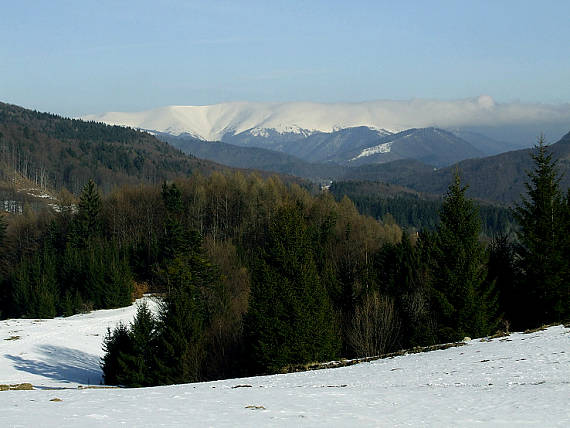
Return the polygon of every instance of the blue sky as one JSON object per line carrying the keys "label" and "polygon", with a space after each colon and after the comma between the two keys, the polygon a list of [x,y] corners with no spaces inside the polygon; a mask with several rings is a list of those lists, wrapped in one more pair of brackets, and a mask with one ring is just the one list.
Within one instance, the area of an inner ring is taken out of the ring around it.
{"label": "blue sky", "polygon": [[392,1],[155,1],[21,1],[3,2],[0,17],[0,101],[72,116],[107,111],[136,111],[167,105],[197,105],[231,101],[307,101],[330,102],[421,98],[454,99],[490,94],[498,102],[569,103],[570,97],[570,1],[410,1],[397,5]]}

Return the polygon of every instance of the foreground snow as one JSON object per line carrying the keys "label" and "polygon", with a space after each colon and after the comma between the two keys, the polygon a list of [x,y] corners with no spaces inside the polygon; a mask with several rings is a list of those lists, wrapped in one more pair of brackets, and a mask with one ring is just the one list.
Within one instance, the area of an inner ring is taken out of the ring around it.
{"label": "foreground snow", "polygon": [[[566,426],[570,420],[570,330],[561,326],[530,334],[519,333],[489,342],[474,340],[461,347],[376,361],[342,368],[300,373],[141,389],[76,389],[79,384],[99,384],[101,373],[99,367],[100,348],[107,326],[132,319],[134,307],[51,320],[0,320],[0,384],[30,382],[39,389],[31,391],[0,391],[0,426],[253,426],[282,425],[341,426],[515,426],[525,425],[546,426]],[[51,389],[62,386],[71,387],[67,389]]]}

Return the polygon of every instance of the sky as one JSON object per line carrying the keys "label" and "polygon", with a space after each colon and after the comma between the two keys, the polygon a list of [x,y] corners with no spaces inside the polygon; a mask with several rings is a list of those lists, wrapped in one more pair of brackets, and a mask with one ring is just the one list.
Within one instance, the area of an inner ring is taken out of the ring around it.
{"label": "sky", "polygon": [[448,100],[489,95],[497,102],[513,102],[559,104],[570,103],[570,1],[405,1],[237,1],[146,1],[92,0],[87,2],[73,0],[31,1],[3,2],[0,16],[0,101],[71,116],[110,111],[138,111],[168,105],[205,105],[231,101],[287,102],[292,101],[339,102],[422,98]]}

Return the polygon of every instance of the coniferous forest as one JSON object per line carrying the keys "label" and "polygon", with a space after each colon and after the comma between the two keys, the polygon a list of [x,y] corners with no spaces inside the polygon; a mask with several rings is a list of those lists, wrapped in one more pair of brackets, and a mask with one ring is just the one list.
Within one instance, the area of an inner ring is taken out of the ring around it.
{"label": "coniferous forest", "polygon": [[284,371],[288,366],[345,357],[372,356],[400,349],[490,335],[499,330],[516,330],[567,320],[570,315],[570,194],[561,193],[556,163],[541,140],[533,157],[536,168],[528,175],[527,192],[514,211],[516,235],[498,234],[488,243],[481,239],[483,229],[478,206],[465,195],[466,185],[457,171],[444,197],[434,227],[413,234],[393,221],[382,222],[360,214],[352,201],[345,197],[337,201],[330,192],[313,194],[295,184],[286,184],[277,178],[263,179],[256,175],[212,173],[168,182],[118,188],[103,195],[92,180],[86,183],[77,201],[61,202],[56,213],[26,211],[22,216],[0,217],[0,309],[2,317],[52,317],[99,309],[125,306],[144,293],[154,293],[160,301],[158,314],[141,305],[133,322],[109,331],[104,343],[106,353],[102,363],[106,383],[136,386],[179,383]]}

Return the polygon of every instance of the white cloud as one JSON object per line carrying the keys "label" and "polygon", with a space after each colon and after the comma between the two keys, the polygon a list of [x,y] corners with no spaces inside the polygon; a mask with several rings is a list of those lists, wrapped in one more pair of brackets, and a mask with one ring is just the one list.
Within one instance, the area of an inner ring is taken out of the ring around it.
{"label": "white cloud", "polygon": [[496,103],[489,94],[474,98],[447,101],[423,99],[414,99],[406,101],[385,100],[355,103],[315,103],[309,102],[271,103],[235,102],[203,106],[172,106],[135,113],[112,113],[84,116],[85,119],[177,134],[186,132],[208,140],[220,139],[227,132],[239,133],[254,128],[270,128],[283,131],[292,127],[329,132],[343,127],[366,126],[395,131],[417,127],[486,127],[536,125],[537,129],[547,124],[559,124],[570,129],[570,103],[556,105],[519,103]]}

